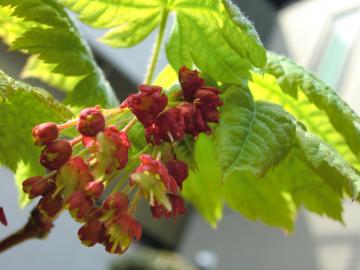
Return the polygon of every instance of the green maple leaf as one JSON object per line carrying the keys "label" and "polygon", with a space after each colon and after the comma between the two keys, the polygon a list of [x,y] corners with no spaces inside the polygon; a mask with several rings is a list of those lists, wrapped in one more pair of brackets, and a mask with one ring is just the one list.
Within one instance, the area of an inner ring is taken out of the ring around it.
{"label": "green maple leaf", "polygon": [[67,76],[57,73],[50,72],[55,68],[55,64],[46,64],[36,56],[32,54],[28,59],[25,65],[21,74],[21,78],[36,78],[50,85],[58,90],[63,91],[67,93],[71,92],[82,79],[84,79],[84,76]]}
{"label": "green maple leaf", "polygon": [[275,76],[279,85],[284,92],[287,93],[296,99],[300,95],[300,91],[305,95],[308,101],[314,104],[317,108],[326,113],[328,120],[332,125],[343,137],[356,157],[360,160],[360,117],[354,113],[350,107],[337,95],[336,91],[302,67],[296,64],[291,60],[284,57],[269,53],[268,58],[269,60],[265,69],[266,72]]}
{"label": "green maple leaf", "polygon": [[266,62],[266,52],[253,26],[234,4],[227,0],[209,0],[203,1],[181,0],[134,0],[130,1],[84,0],[61,0],[60,2],[79,14],[81,20],[95,28],[106,28],[110,29],[101,40],[108,45],[115,47],[127,47],[132,46],[143,40],[157,27],[165,25],[169,14],[174,13],[176,17],[174,25],[166,47],[167,56],[172,66],[177,70],[183,65],[190,66],[195,65],[216,80],[230,83],[241,84],[242,80],[249,76],[249,70],[253,67],[263,67]]}
{"label": "green maple leaf", "polygon": [[297,140],[303,156],[303,160],[309,165],[314,172],[320,176],[341,196],[344,190],[348,192],[348,194],[354,198],[356,198],[360,190],[360,174],[347,162],[343,158],[336,150],[329,145],[323,142],[318,138],[309,132],[308,132],[301,126],[297,126]]}
{"label": "green maple leaf", "polygon": [[4,7],[0,8],[0,26],[1,24],[0,32],[0,36],[3,41],[8,45],[9,45],[20,36],[26,31],[26,30],[35,25],[28,22],[25,22],[19,18],[12,16],[12,9],[9,7]]}
{"label": "green maple leaf", "polygon": [[206,136],[200,136],[195,145],[195,157],[200,171],[192,172],[184,184],[183,196],[194,205],[197,211],[214,227],[222,216],[223,206],[227,204],[232,209],[252,220],[258,220],[268,225],[280,227],[292,232],[297,211],[301,206],[310,211],[343,222],[342,215],[342,201],[345,194],[339,190],[346,191],[352,196],[353,190],[349,189],[349,184],[355,189],[359,188],[359,174],[331,147],[299,127],[297,129],[296,141],[303,141],[299,144],[296,144],[284,161],[260,179],[248,171],[238,171],[234,173],[221,185],[222,171],[215,149],[215,141]]}
{"label": "green maple leaf", "polygon": [[324,110],[320,109],[313,103],[301,92],[299,92],[296,99],[289,95],[281,89],[277,82],[276,78],[271,75],[267,74],[263,76],[258,74],[253,74],[252,81],[248,84],[256,100],[270,101],[280,105],[294,116],[300,121],[306,125],[307,129],[335,148],[351,165],[360,170],[360,162],[359,160],[350,149],[348,144],[344,137],[337,130],[331,123],[327,114]]}
{"label": "green maple leaf", "polygon": [[293,149],[284,162],[283,162],[267,174],[262,180],[264,182],[271,182],[284,192],[290,193],[293,201],[298,209],[303,206],[308,210],[317,214],[326,216],[338,221],[343,222],[342,217],[342,196],[334,191],[334,189],[322,178],[315,173],[301,157],[302,156],[298,149]]}
{"label": "green maple leaf", "polygon": [[191,173],[189,177],[184,183],[184,188],[182,195],[195,206],[196,210],[215,228],[218,221],[222,218],[223,210],[225,203],[232,209],[250,219],[255,220],[260,220],[269,225],[282,227],[288,230],[292,229],[296,208],[295,204],[292,200],[290,193],[282,190],[275,184],[269,181],[263,181],[249,174],[236,172],[230,176],[228,180],[221,184],[222,173],[219,162],[216,158],[215,143],[211,137],[201,135],[196,142],[195,149],[195,156],[199,170]]}
{"label": "green maple leaf", "polygon": [[71,105],[77,110],[85,106],[92,106],[98,104],[104,106],[116,106],[117,100],[109,84],[105,79],[103,73],[97,65],[89,47],[80,35],[69,17],[62,6],[54,0],[0,0],[0,12],[7,15],[7,20],[0,22],[7,27],[7,31],[0,32],[0,36],[9,44],[12,50],[19,50],[33,55],[26,66],[23,75],[30,76],[38,78],[62,90],[67,91],[67,97],[66,102]]}
{"label": "green maple leaf", "polygon": [[237,171],[251,171],[253,174],[261,176],[266,174],[268,170],[274,167],[284,159],[293,146],[296,126],[293,117],[280,107],[280,106],[264,102],[255,102],[248,88],[234,86],[227,89],[223,97],[224,104],[221,110],[221,118],[219,126],[216,133],[217,146],[216,150],[224,175],[224,181],[233,173]]}

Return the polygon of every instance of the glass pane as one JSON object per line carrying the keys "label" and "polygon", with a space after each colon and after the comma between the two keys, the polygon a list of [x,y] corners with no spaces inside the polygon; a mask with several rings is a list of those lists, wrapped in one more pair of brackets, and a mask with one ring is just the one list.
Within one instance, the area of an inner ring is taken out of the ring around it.
{"label": "glass pane", "polygon": [[317,70],[318,76],[335,88],[340,84],[343,69],[344,69],[352,47],[360,30],[360,13],[359,9],[354,11],[348,12],[336,17],[332,23],[332,28],[321,58]]}

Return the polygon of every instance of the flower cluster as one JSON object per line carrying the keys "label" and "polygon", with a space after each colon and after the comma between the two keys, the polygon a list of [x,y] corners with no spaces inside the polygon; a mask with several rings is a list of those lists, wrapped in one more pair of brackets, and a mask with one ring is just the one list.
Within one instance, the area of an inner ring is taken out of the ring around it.
{"label": "flower cluster", "polygon": [[[33,176],[23,181],[23,189],[31,199],[41,196],[37,208],[45,220],[52,221],[63,209],[67,209],[75,220],[82,224],[77,234],[84,245],[92,246],[98,243],[103,245],[108,252],[123,254],[134,240],[141,238],[142,228],[134,216],[139,199],[145,200],[149,203],[153,218],[174,218],[185,213],[185,206],[180,194],[184,181],[188,175],[188,167],[186,163],[177,159],[174,149],[176,142],[183,139],[186,133],[196,137],[202,132],[210,133],[211,129],[208,123],[215,123],[219,121],[218,107],[222,105],[218,89],[206,86],[196,71],[192,71],[182,67],[179,74],[181,89],[174,106],[170,106],[167,96],[159,86],[141,85],[138,93],[130,95],[117,109],[102,109],[98,107],[87,108],[80,112],[79,117],[64,124],[44,123],[37,125],[32,131],[35,145],[43,147],[40,157],[40,164],[49,171],[46,176]],[[131,150],[129,131],[138,120],[143,125],[148,144],[145,148],[139,151]],[[67,137],[75,132],[74,127],[79,134],[72,138]],[[165,145],[170,145],[170,152],[163,149]],[[6,223],[0,212],[0,222]],[[108,185],[113,181],[117,181],[116,185]]]}
{"label": "flower cluster", "polygon": [[204,80],[198,76],[198,71],[192,71],[183,66],[179,72],[179,80],[182,88],[180,102],[174,107],[169,107],[166,94],[161,94],[161,87],[143,85],[139,87],[140,93],[130,95],[121,106],[124,108],[128,107],[136,116],[139,121],[143,124],[148,142],[157,145],[163,142],[172,142],[182,140],[186,133],[196,137],[201,133],[212,133],[208,123],[218,123],[219,119],[219,112],[218,108],[224,104],[218,95],[222,92],[214,87],[206,86]]}

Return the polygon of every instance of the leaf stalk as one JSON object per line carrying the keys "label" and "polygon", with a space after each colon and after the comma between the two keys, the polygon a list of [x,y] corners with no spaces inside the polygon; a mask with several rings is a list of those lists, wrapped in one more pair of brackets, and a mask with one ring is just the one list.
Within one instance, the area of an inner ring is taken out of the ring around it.
{"label": "leaf stalk", "polygon": [[155,44],[155,45],[151,58],[146,77],[144,83],[147,84],[151,84],[157,64],[159,57],[161,47],[165,32],[168,15],[169,14],[168,10],[164,9],[162,13],[162,14],[159,31]]}

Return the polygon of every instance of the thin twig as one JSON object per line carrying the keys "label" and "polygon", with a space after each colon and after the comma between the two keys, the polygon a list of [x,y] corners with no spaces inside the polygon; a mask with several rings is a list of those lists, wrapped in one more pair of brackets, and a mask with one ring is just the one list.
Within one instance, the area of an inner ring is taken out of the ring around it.
{"label": "thin twig", "polygon": [[15,246],[24,242],[24,241],[36,238],[41,239],[46,237],[50,231],[53,226],[51,219],[46,217],[40,213],[39,209],[36,206],[32,211],[28,221],[23,228],[12,234],[1,241],[0,242],[0,253],[1,253]]}

